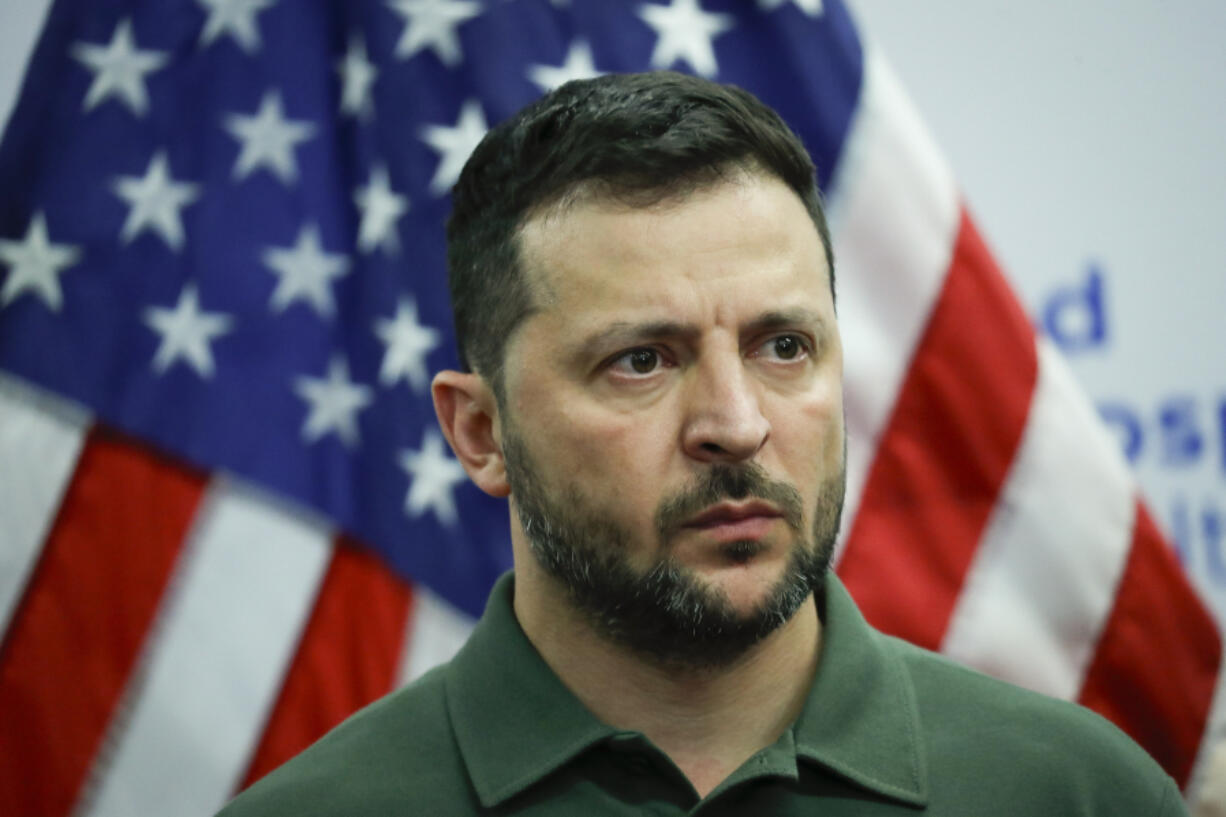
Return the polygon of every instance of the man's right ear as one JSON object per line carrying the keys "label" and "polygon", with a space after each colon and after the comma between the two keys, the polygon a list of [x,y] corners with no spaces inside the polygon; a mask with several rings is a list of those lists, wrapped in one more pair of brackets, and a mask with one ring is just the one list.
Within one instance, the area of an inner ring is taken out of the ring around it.
{"label": "man's right ear", "polygon": [[477,486],[491,496],[506,497],[510,492],[500,441],[497,434],[498,422],[497,403],[491,388],[480,375],[444,369],[435,376],[432,383],[432,393],[435,410],[441,428],[456,457]]}

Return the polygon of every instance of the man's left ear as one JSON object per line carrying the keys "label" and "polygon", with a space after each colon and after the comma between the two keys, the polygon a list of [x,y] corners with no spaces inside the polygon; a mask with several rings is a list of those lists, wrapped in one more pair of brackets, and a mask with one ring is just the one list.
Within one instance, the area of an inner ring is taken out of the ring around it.
{"label": "man's left ear", "polygon": [[506,497],[510,492],[501,447],[495,433],[497,421],[497,404],[491,389],[481,375],[444,369],[435,376],[432,383],[432,393],[435,410],[441,429],[457,458],[475,484],[486,493],[496,497]]}

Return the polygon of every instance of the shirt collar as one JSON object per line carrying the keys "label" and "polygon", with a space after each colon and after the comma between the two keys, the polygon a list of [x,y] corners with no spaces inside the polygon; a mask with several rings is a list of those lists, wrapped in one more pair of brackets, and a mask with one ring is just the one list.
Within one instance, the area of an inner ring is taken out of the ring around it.
{"label": "shirt collar", "polygon": [[927,765],[921,738],[919,713],[911,678],[891,640],[868,624],[840,581],[831,572],[826,579],[821,656],[809,698],[794,728],[797,754],[869,790],[917,806],[925,806],[928,799]]}
{"label": "shirt collar", "polygon": [[513,612],[513,574],[507,573],[494,585],[484,614],[462,649],[453,660],[447,676],[447,703],[452,726],[479,799],[484,807],[493,807],[549,774],[590,746],[618,732],[597,719],[559,680],[524,634]]}
{"label": "shirt collar", "polygon": [[[620,733],[597,719],[557,678],[524,634],[513,613],[513,575],[504,575],[495,585],[483,616],[447,673],[447,703],[452,725],[476,792],[484,807],[493,807],[556,770],[589,747]],[[822,652],[813,686],[793,731],[796,755],[873,792],[920,807],[927,803],[928,787],[915,694],[905,667],[884,636],[869,626],[837,578],[829,573],[826,584]]]}

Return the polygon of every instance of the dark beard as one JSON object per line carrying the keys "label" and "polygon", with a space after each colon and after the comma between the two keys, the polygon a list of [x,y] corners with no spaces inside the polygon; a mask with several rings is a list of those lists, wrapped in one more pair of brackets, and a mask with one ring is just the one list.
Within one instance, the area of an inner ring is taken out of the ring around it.
{"label": "dark beard", "polygon": [[[713,670],[731,665],[751,647],[791,619],[811,593],[821,594],[839,526],[845,487],[845,470],[826,482],[817,501],[810,540],[802,535],[802,501],[792,485],[771,480],[757,464],[712,466],[696,484],[661,503],[656,516],[657,540],[666,546],[686,520],[717,501],[756,497],[776,504],[796,537],[788,566],[763,604],[746,615],[738,614],[722,591],[703,584],[692,572],[668,556],[667,546],[646,573],[633,568],[628,557],[630,535],[618,520],[601,514],[572,486],[555,499],[540,481],[540,474],[521,439],[508,431],[503,446],[508,480],[526,538],[539,564],[564,588],[571,602],[598,634],[656,664],[680,670]],[[726,544],[725,555],[732,561],[749,561],[761,547],[756,541],[745,541]]]}

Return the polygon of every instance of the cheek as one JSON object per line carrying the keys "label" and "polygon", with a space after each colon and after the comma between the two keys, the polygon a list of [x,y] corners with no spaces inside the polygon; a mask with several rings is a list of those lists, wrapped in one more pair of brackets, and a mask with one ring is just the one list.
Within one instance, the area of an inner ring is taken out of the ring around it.
{"label": "cheek", "polygon": [[517,424],[541,459],[541,466],[550,468],[550,480],[560,487],[575,486],[588,500],[600,505],[615,505],[625,511],[640,501],[652,502],[651,490],[659,490],[669,459],[669,438],[663,424],[642,415],[611,411],[605,406],[578,397],[558,399],[549,401],[516,403]]}
{"label": "cheek", "polygon": [[605,422],[598,425],[586,425],[590,432],[573,443],[575,476],[585,483],[601,490],[605,499],[627,512],[642,505],[652,510],[663,491],[663,480],[670,460],[667,441],[656,438],[657,427],[641,418],[634,420],[604,418]]}
{"label": "cheek", "polygon": [[842,457],[845,428],[842,395],[841,390],[836,390],[816,408],[814,420],[824,432],[824,438],[829,457]]}
{"label": "cheek", "polygon": [[837,389],[814,394],[802,402],[790,401],[783,404],[775,414],[777,419],[772,425],[777,450],[788,465],[788,470],[801,485],[815,486],[826,479],[833,470],[842,467],[844,430],[841,394]]}
{"label": "cheek", "polygon": [[826,459],[842,457],[843,439],[845,434],[841,360],[840,354],[832,362],[814,393],[808,408],[809,421],[820,431]]}

